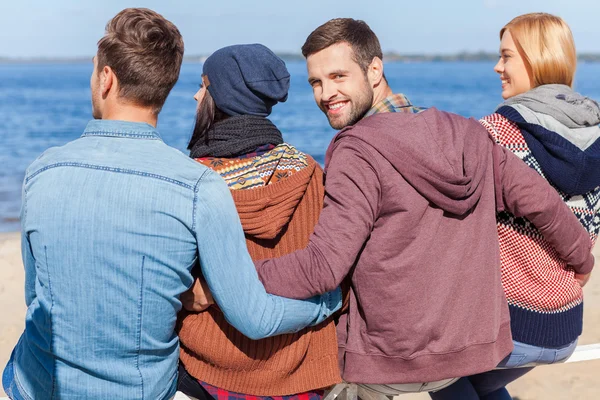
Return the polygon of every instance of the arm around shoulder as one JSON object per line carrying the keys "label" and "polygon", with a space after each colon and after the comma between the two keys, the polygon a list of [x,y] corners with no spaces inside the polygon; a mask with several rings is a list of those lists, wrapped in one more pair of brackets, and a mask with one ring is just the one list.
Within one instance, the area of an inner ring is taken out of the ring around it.
{"label": "arm around shoulder", "polygon": [[361,249],[371,233],[379,211],[381,188],[375,159],[365,144],[354,138],[344,138],[335,149],[327,167],[324,206],[317,224],[306,248],[279,258],[259,261],[256,264],[261,279],[269,293],[288,296],[294,298],[302,298],[326,292],[338,287],[356,261]]}
{"label": "arm around shoulder", "polygon": [[592,243],[588,233],[551,185],[547,181],[508,150],[498,145],[494,145],[495,167],[495,173],[501,183],[501,187],[495,190],[502,190],[502,199],[507,210],[518,217],[525,217],[535,225],[545,238],[556,250],[562,259],[579,274],[585,274],[590,272],[594,265],[594,258],[591,253]]}
{"label": "arm around shoulder", "polygon": [[341,295],[339,291],[307,300],[293,300],[267,294],[259,279],[247,249],[244,235],[236,209],[228,187],[217,173],[207,170],[197,183],[194,204],[194,230],[197,243],[201,269],[215,301],[223,312],[227,321],[242,333],[252,339],[257,339],[278,334],[295,332],[309,325],[318,324],[341,307]]}

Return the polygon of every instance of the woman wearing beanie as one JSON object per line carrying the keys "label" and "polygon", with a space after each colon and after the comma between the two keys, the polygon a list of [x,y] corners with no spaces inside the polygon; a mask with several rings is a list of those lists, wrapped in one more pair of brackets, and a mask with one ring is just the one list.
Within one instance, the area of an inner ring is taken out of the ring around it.
{"label": "woman wearing beanie", "polygon": [[[215,52],[204,62],[201,88],[194,97],[198,102],[197,121],[188,147],[191,157],[219,173],[230,187],[246,236],[248,249],[253,259],[278,257],[305,247],[321,212],[323,195],[323,171],[310,156],[285,143],[278,128],[267,118],[274,105],[287,99],[290,77],[284,62],[263,45],[253,44],[226,47]],[[322,389],[341,381],[338,368],[335,326],[333,321],[292,334],[278,336],[256,341],[248,339],[229,325],[218,308],[212,305],[205,313],[185,312],[180,316],[179,333],[181,346],[179,390],[197,399],[244,397],[262,398],[271,397],[314,399],[323,397]]]}
{"label": "woman wearing beanie", "polygon": [[[568,26],[561,18],[543,13],[519,15],[500,30],[500,59],[494,69],[500,76],[504,101],[494,112],[480,121],[499,144],[508,148],[542,176],[555,188],[588,231],[592,243],[596,240],[600,227],[600,108],[596,102],[575,92],[572,88],[576,65],[576,53],[572,35]],[[506,385],[531,370],[527,365],[560,362],[568,358],[573,352],[582,329],[583,309],[583,287],[589,278],[589,271],[576,271],[564,263],[536,229],[526,220],[504,212],[498,215],[498,222],[503,286],[509,304],[514,350],[499,366],[508,369],[500,369],[462,379],[453,385],[430,396],[434,399],[510,399]]]}

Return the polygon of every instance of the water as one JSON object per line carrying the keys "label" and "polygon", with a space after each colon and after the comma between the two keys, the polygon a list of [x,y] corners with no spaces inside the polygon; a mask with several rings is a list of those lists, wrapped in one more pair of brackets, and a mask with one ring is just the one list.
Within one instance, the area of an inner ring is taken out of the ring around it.
{"label": "water", "polygon": [[[0,65],[0,231],[14,231],[19,229],[18,221],[22,182],[27,166],[47,148],[64,144],[79,137],[91,116],[89,80],[93,68],[91,63],[67,65],[61,64]],[[386,77],[394,91],[406,94],[415,105],[438,108],[467,116],[481,117],[490,113],[501,100],[499,78],[493,71],[493,64],[488,62],[475,63],[392,63],[385,66]],[[335,132],[329,126],[325,117],[315,105],[303,62],[287,63],[292,77],[289,101],[275,107],[271,119],[283,132],[284,138],[322,163],[327,146]],[[200,64],[187,64],[182,67],[180,79],[170,95],[159,118],[158,128],[166,143],[184,152],[193,126],[196,103],[192,95],[197,91],[201,69]],[[576,84],[578,92],[600,100],[600,80],[595,79],[600,73],[600,64],[580,64]]]}

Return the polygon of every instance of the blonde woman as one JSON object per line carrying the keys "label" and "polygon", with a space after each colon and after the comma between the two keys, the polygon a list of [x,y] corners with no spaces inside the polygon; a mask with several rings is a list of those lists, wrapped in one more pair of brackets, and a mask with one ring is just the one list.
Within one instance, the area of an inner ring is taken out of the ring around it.
{"label": "blonde woman", "polygon": [[[499,144],[508,148],[542,176],[555,188],[589,233],[591,241],[595,242],[600,225],[600,108],[596,102],[577,93],[572,89],[576,67],[576,52],[572,34],[567,24],[559,17],[543,13],[519,15],[500,30],[500,58],[494,69],[500,76],[504,101],[495,112],[480,121]],[[583,306],[582,288],[590,277],[590,271],[575,270],[560,259],[555,251],[529,221],[504,212],[498,215],[498,229],[500,244],[503,286],[509,303],[514,350],[499,366],[508,369],[500,369],[462,379],[455,384],[431,396],[435,399],[459,398],[464,399],[511,399],[504,386],[533,369],[521,367],[565,361],[572,354],[582,330]]]}

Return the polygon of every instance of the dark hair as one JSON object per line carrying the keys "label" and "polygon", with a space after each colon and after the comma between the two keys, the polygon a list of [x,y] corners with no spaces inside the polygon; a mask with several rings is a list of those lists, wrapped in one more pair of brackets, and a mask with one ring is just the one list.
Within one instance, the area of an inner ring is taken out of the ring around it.
{"label": "dark hair", "polygon": [[214,124],[230,117],[222,111],[216,106],[213,98],[208,90],[206,90],[203,98],[199,104],[196,117],[196,121],[192,135],[187,147],[188,150],[192,150],[196,143],[201,140],[204,141],[204,144],[208,145],[208,137],[207,133]]}
{"label": "dark hair", "polygon": [[354,54],[354,60],[361,68],[365,72],[375,57],[377,57],[383,60],[383,56],[380,44],[376,35],[364,21],[350,18],[337,18],[331,20],[320,26],[311,33],[302,47],[302,53],[305,58],[335,44],[346,42],[350,45]]}
{"label": "dark hair", "polygon": [[159,113],[169,93],[178,79],[184,51],[183,40],[179,31],[175,25],[154,11],[143,8],[128,8],[123,10],[110,20],[106,26],[105,36],[98,41],[97,61],[99,73],[106,65],[110,67],[116,75],[119,85],[119,96],[140,106],[152,107],[155,114]]}

